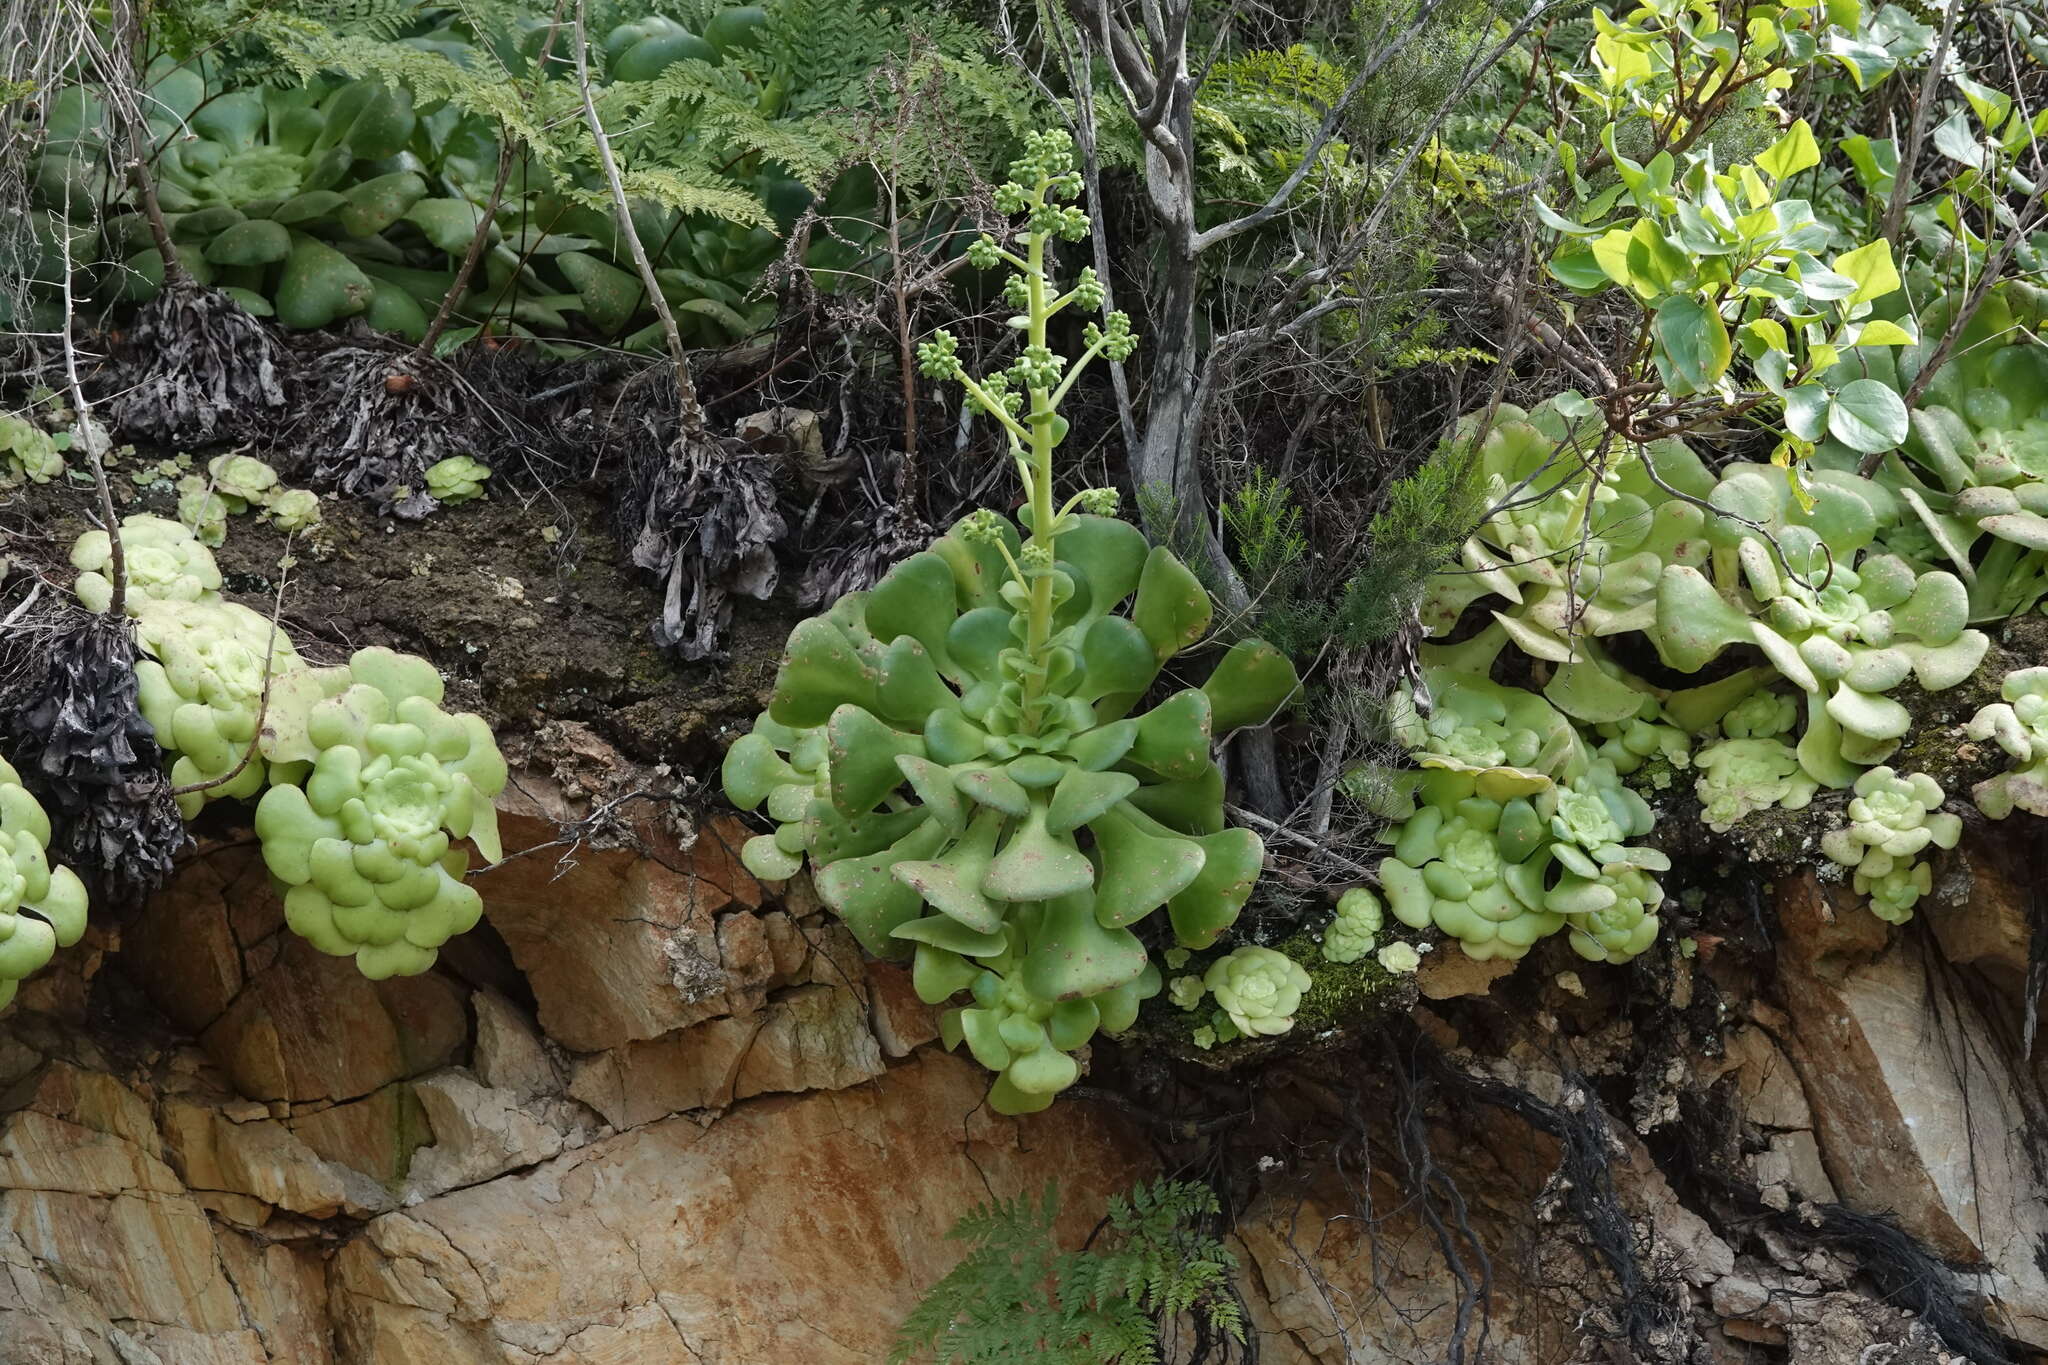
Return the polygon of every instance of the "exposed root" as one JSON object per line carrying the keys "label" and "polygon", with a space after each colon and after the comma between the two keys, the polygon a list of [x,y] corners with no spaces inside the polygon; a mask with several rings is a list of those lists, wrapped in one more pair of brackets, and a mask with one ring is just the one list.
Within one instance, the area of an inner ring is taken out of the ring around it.
{"label": "exposed root", "polygon": [[1554,1105],[1519,1087],[1461,1070],[1437,1048],[1425,1041],[1418,1044],[1417,1066],[1441,1081],[1450,1092],[1509,1112],[1561,1143],[1560,1164],[1546,1186],[1543,1202],[1565,1211],[1582,1233],[1585,1244],[1616,1285],[1616,1295],[1603,1314],[1585,1316],[1587,1331],[1603,1316],[1608,1330],[1641,1360],[1685,1359],[1691,1316],[1684,1285],[1671,1275],[1658,1273],[1644,1264],[1643,1240],[1620,1199],[1611,1172],[1611,1161],[1620,1148],[1610,1131],[1604,1107],[1586,1078],[1568,1069],[1560,1070],[1563,1101]]}
{"label": "exposed root", "polygon": [[50,852],[81,875],[97,904],[135,905],[169,878],[173,854],[186,843],[185,828],[172,796],[154,731],[138,711],[134,645],[127,621],[66,610],[54,628],[19,637],[42,655],[39,668],[25,659],[21,684],[0,699],[0,726],[20,773],[53,820]]}
{"label": "exposed root", "polygon": [[246,441],[274,430],[286,401],[287,354],[274,335],[224,292],[182,281],[168,285],[139,309],[131,325],[121,333],[101,387],[101,399],[115,429],[128,439],[179,447]]}
{"label": "exposed root", "polygon": [[652,628],[655,639],[690,662],[721,657],[721,638],[730,620],[734,595],[765,601],[774,594],[780,571],[773,551],[788,529],[778,509],[774,460],[745,453],[735,442],[723,442],[716,457],[692,462],[670,457],[635,482],[643,489],[632,504],[641,510],[630,546],[632,563],[655,574],[663,583],[663,606]]}
{"label": "exposed root", "polygon": [[440,505],[425,490],[425,470],[446,457],[466,454],[494,464],[500,450],[529,446],[525,430],[446,362],[403,351],[372,346],[345,346],[326,352],[303,368],[295,407],[306,415],[293,435],[303,454],[304,473],[316,482],[374,502],[381,511],[408,518],[424,517]]}
{"label": "exposed root", "polygon": [[846,593],[869,589],[897,562],[923,549],[935,536],[934,528],[913,516],[906,516],[899,504],[885,503],[862,517],[857,514],[851,534],[813,555],[798,589],[798,604],[808,609],[824,607]]}

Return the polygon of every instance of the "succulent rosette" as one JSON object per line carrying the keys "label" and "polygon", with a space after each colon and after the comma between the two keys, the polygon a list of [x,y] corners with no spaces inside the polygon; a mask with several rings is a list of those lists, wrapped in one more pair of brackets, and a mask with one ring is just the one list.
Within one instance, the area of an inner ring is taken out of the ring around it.
{"label": "succulent rosette", "polygon": [[489,467],[469,456],[459,455],[442,459],[425,470],[427,492],[441,503],[452,505],[482,497],[484,483],[493,473]]}
{"label": "succulent rosette", "polygon": [[1244,945],[1210,965],[1202,980],[1233,1027],[1241,1034],[1252,1037],[1279,1035],[1291,1029],[1304,994],[1311,988],[1311,977],[1299,963],[1272,948]]}
{"label": "succulent rosette", "polygon": [[1384,924],[1384,909],[1378,897],[1369,888],[1357,887],[1345,892],[1339,899],[1335,916],[1322,935],[1322,953],[1326,960],[1340,964],[1356,963],[1374,949],[1376,937]]}
{"label": "succulent rosette", "polygon": [[0,1009],[12,1001],[22,980],[48,963],[58,947],[70,947],[81,939],[87,922],[87,896],[84,886],[67,867],[50,865],[46,853],[51,831],[46,813],[21,784],[17,771],[0,758]]}
{"label": "succulent rosette", "polygon": [[1870,897],[1872,912],[1894,923],[1905,922],[1919,897],[1931,888],[1931,872],[1916,856],[1929,847],[1953,849],[1961,834],[1961,817],[1940,809],[1945,796],[1937,781],[1923,772],[1902,776],[1882,765],[1861,775],[1847,808],[1849,826],[1823,835],[1822,848],[1830,859],[1852,869],[1854,889]]}
{"label": "succulent rosette", "polygon": [[1995,742],[2012,760],[2008,770],[1974,787],[1973,802],[1989,819],[2005,819],[2016,808],[2037,815],[2048,815],[2048,666],[2010,671],[2001,683],[2001,701],[1982,707],[1965,728],[1970,740]]}
{"label": "succulent rosette", "polygon": [[469,854],[454,842],[466,838],[491,862],[502,856],[492,800],[504,787],[508,772],[487,725],[477,715],[442,712],[443,683],[425,660],[374,647],[356,653],[330,696],[307,709],[304,735],[315,756],[304,786],[272,786],[257,807],[256,824],[266,864],[286,889],[287,924],[323,952],[354,957],[360,970],[371,979],[424,972],[445,940],[474,926],[481,912],[481,897],[463,881]]}
{"label": "succulent rosette", "polygon": [[[123,518],[120,528],[126,573],[125,611],[137,616],[152,601],[191,603],[216,600],[223,580],[211,552],[193,532],[178,522],[144,513]],[[69,560],[80,573],[73,587],[82,604],[94,612],[105,612],[111,604],[112,540],[104,529],[84,532],[73,545]]]}
{"label": "succulent rosette", "polygon": [[1703,820],[1712,831],[1725,833],[1744,817],[1769,808],[1801,809],[1811,803],[1819,785],[1805,773],[1792,746],[1777,738],[1739,738],[1720,741],[1702,748],[1694,759],[1700,774],[1694,787],[1703,805]]}
{"label": "succulent rosette", "polygon": [[318,698],[322,681],[308,669],[283,631],[266,617],[237,603],[214,601],[145,603],[136,627],[137,643],[145,654],[136,664],[139,709],[155,730],[161,747],[175,755],[170,779],[178,787],[217,783],[177,797],[181,812],[190,820],[209,799],[253,797],[269,779],[266,759],[303,760],[312,755],[283,737],[295,732],[288,719]]}

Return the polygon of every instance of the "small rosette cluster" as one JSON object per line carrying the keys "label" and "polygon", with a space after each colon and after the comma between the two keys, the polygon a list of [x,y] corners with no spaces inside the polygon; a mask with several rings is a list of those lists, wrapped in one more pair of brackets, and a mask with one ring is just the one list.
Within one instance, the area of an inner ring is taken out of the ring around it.
{"label": "small rosette cluster", "polygon": [[[148,515],[126,517],[120,528],[128,577],[124,607],[136,621],[138,705],[171,760],[174,786],[201,788],[176,796],[181,812],[190,820],[208,800],[252,797],[271,780],[293,780],[311,756],[297,720],[321,693],[319,676],[307,667],[284,632],[263,615],[220,596],[221,574],[207,546],[184,525]],[[111,604],[111,544],[105,531],[91,531],[75,542],[70,559],[80,571],[74,589],[86,607],[103,612]],[[274,779],[269,768],[274,762],[287,767]]]}
{"label": "small rosette cluster", "polygon": [[1359,961],[1374,949],[1377,936],[1384,925],[1384,908],[1379,899],[1369,888],[1357,887],[1346,891],[1340,898],[1331,924],[1324,930],[1321,941],[1323,958],[1333,963],[1348,964]]}
{"label": "small rosette cluster", "polygon": [[2001,685],[2002,701],[1982,707],[1965,727],[1968,737],[1977,742],[1994,741],[2012,760],[2007,771],[1975,786],[1972,795],[1975,806],[1990,819],[2005,819],[2016,809],[2040,816],[2048,816],[2048,666],[2009,671]]}
{"label": "small rosette cluster", "polygon": [[1945,795],[1937,781],[1922,772],[1901,777],[1888,766],[1877,766],[1859,776],[1847,807],[1849,826],[1823,835],[1822,850],[1832,861],[1852,869],[1854,890],[1869,897],[1872,913],[1892,923],[1905,923],[1918,899],[1931,889],[1931,868],[1916,856],[1929,847],[1953,849],[1961,834],[1960,816],[1940,810]]}
{"label": "small rosette cluster", "polygon": [[[351,957],[372,978],[425,971],[446,939],[475,925],[481,901],[463,882],[469,854],[453,842],[467,837],[492,861],[500,856],[493,802],[508,774],[488,727],[478,716],[442,712],[443,683],[431,663],[378,647],[357,652],[346,667],[312,667],[270,618],[220,596],[221,575],[209,550],[189,528],[159,518],[134,515],[120,527],[128,574],[125,609],[135,619],[137,703],[168,758],[179,811],[190,820],[211,800],[261,798],[255,820],[267,865],[285,887],[288,925],[323,951]],[[101,612],[111,604],[112,547],[105,532],[90,532],[72,550],[80,600]]]}
{"label": "small rosette cluster", "polygon": [[475,926],[482,900],[463,880],[469,854],[454,842],[468,838],[489,861],[502,857],[492,800],[505,786],[508,772],[489,729],[477,715],[444,713],[442,678],[426,661],[374,647],[356,652],[346,670],[330,670],[334,694],[308,708],[304,735],[315,755],[303,786],[274,786],[264,794],[254,817],[267,867],[286,886],[285,911],[289,926],[323,952],[353,957],[364,975],[373,979],[424,972],[446,940]]}
{"label": "small rosette cluster", "polygon": [[21,784],[16,770],[0,757],[0,1009],[12,1001],[22,980],[48,963],[57,948],[73,946],[83,935],[87,920],[87,894],[82,882],[66,867],[49,863],[46,852],[52,831],[45,811]]}
{"label": "small rosette cluster", "polygon": [[[1299,687],[1291,663],[1259,641],[1234,644],[1203,687],[1182,689],[1142,714],[1131,713],[1168,661],[1204,636],[1213,610],[1205,589],[1167,549],[1149,549],[1137,528],[1105,516],[1062,514],[1055,558],[1033,556],[1008,521],[980,512],[892,570],[872,592],[851,594],[793,632],[770,706],[752,733],[732,745],[723,767],[726,795],[744,811],[764,808],[779,828],[747,843],[742,858],[758,876],[786,878],[808,861],[820,895],[873,954],[914,957],[918,992],[935,1004],[993,974],[1016,1019],[1058,1006],[1060,1026],[1047,1034],[1061,1053],[1129,1018],[1124,1005],[1159,988],[1135,926],[1162,909],[1178,945],[1207,948],[1234,922],[1260,871],[1264,847],[1252,832],[1224,827],[1222,777],[1209,753],[1215,737],[1270,719]],[[1072,1075],[1044,1059],[1020,1070],[1005,1064],[996,1102],[1008,1110],[1041,1107]],[[987,1028],[950,1024],[988,1062]],[[1032,640],[1035,618],[1049,633]]]}
{"label": "small rosette cluster", "polygon": [[1747,816],[1771,808],[1802,809],[1811,804],[1820,784],[1805,771],[1795,748],[1783,738],[1796,727],[1801,709],[1792,696],[1773,688],[1759,688],[1735,704],[1719,719],[1721,738],[1698,749],[1693,761],[1699,775],[1694,784],[1706,826],[1717,833],[1726,833]]}
{"label": "small rosette cluster", "polygon": [[1250,945],[1239,948],[1210,965],[1202,980],[1235,1033],[1248,1037],[1269,1037],[1290,1031],[1304,994],[1311,988],[1311,977],[1301,965],[1275,949]]}
{"label": "small rosette cluster", "polygon": [[1670,867],[1663,852],[1628,842],[1648,834],[1655,820],[1646,802],[1622,784],[1611,762],[1595,757],[1568,719],[1542,697],[1486,678],[1501,641],[1495,633],[1442,653],[1472,671],[1436,664],[1424,676],[1437,703],[1427,721],[1411,710],[1395,731],[1413,745],[1422,770],[1414,779],[1411,811],[1381,836],[1394,850],[1377,868],[1389,910],[1413,929],[1437,927],[1476,959],[1519,958],[1544,937],[1566,931],[1573,949],[1588,960],[1623,962],[1641,953],[1655,938],[1663,890],[1652,874]]}

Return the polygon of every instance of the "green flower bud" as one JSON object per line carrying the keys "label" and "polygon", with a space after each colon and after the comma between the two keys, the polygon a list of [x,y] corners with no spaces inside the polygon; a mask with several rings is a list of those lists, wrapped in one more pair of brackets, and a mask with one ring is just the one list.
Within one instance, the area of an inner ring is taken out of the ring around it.
{"label": "green flower bud", "polygon": [[984,234],[967,248],[965,255],[970,264],[979,269],[991,269],[1001,261],[998,245],[991,236]]}
{"label": "green flower bud", "polygon": [[935,333],[931,341],[918,345],[917,352],[920,368],[927,377],[940,380],[958,379],[965,370],[957,357],[958,341],[949,331],[941,330]]}
{"label": "green flower bud", "polygon": [[1057,384],[1065,363],[1065,358],[1057,355],[1046,346],[1034,345],[1025,348],[1021,356],[1010,368],[1009,372],[1014,383],[1021,389],[1049,389]]}
{"label": "green flower bud", "polygon": [[954,526],[952,534],[969,543],[994,545],[1001,542],[1004,523],[1000,515],[990,509],[982,508],[969,513]]}
{"label": "green flower bud", "polygon": [[1084,267],[1079,273],[1071,292],[1077,306],[1091,312],[1101,309],[1106,297],[1106,292],[1093,267]]}

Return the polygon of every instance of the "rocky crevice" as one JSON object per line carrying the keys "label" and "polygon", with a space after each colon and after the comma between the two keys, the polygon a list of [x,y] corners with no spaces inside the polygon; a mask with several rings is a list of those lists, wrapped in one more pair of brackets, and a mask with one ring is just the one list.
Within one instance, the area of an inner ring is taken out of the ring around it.
{"label": "rocky crevice", "polygon": [[161,1365],[866,1362],[881,1358],[897,1322],[959,1252],[942,1234],[973,1203],[1062,1182],[1069,1245],[1087,1235],[1109,1193],[1160,1170],[1211,1169],[1226,1192],[1262,1362],[1923,1362],[2048,1356],[2041,1092],[2048,1066],[2019,1050],[2030,872],[2015,850],[1977,834],[1942,864],[1939,891],[1905,930],[1877,922],[1840,887],[1788,870],[1752,911],[1731,881],[1709,896],[1728,931],[1609,972],[1542,950],[1511,974],[1438,948],[1393,1016],[1338,1022],[1238,1077],[1188,1079],[1145,1055],[1098,1048],[1098,1079],[1132,1108],[1073,1099],[1023,1121],[988,1114],[979,1069],[936,1048],[937,1024],[899,967],[868,962],[804,886],[764,887],[737,864],[738,827],[650,799],[597,826],[589,818],[648,777],[587,730],[558,726],[553,761],[524,773],[504,814],[510,858],[479,877],[490,919],[423,977],[374,984],[280,930],[280,911],[250,843],[232,835],[202,849],[141,917],[60,958],[0,1026],[0,1359]]}

